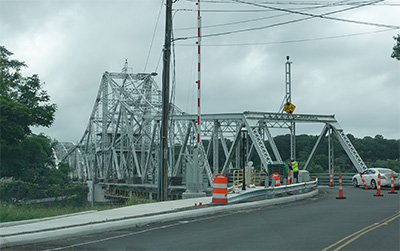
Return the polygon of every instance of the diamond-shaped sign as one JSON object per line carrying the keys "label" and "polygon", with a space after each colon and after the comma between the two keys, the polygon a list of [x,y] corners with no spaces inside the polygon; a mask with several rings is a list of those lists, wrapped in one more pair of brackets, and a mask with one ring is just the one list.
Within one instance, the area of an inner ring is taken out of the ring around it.
{"label": "diamond-shaped sign", "polygon": [[296,107],[296,106],[289,102],[287,102],[284,107],[283,110],[289,114],[292,114],[294,111]]}

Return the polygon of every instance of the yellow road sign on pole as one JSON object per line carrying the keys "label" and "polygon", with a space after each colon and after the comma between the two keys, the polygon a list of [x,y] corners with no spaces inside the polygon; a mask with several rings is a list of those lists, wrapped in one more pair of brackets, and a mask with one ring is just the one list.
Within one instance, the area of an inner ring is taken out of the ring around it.
{"label": "yellow road sign on pole", "polygon": [[289,114],[292,114],[294,111],[296,107],[296,106],[289,102],[287,102],[284,107],[283,110]]}

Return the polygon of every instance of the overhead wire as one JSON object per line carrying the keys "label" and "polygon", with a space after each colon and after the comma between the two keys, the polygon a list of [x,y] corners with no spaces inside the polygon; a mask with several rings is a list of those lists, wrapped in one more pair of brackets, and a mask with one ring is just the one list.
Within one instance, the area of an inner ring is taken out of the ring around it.
{"label": "overhead wire", "polygon": [[157,72],[160,64],[161,62],[162,57],[163,53],[163,52],[161,49],[160,53],[157,63],[156,67],[154,72]]}
{"label": "overhead wire", "polygon": [[[270,16],[243,20],[226,23],[217,24],[211,25],[204,25],[203,24],[202,29],[211,28],[221,27],[226,26],[254,22],[280,17],[292,14],[290,13],[285,13],[281,14]],[[188,30],[197,29],[197,27],[187,27],[183,28],[175,28],[175,30]],[[302,8],[300,9],[308,10],[320,8],[329,7],[331,6],[319,6],[317,7]]]}
{"label": "overhead wire", "polygon": [[[273,10],[263,10],[257,9],[259,10],[253,9],[242,10],[234,9],[228,9],[224,10],[220,9],[205,9],[201,11],[203,12],[207,12],[222,13],[230,13],[235,12],[239,13],[256,12],[270,12]],[[181,8],[177,9],[172,9],[176,11],[178,10],[181,11],[191,12],[195,12],[199,11],[195,9],[184,8]]]}
{"label": "overhead wire", "polygon": [[[381,30],[366,32],[356,33],[341,35],[332,36],[315,38],[310,38],[291,40],[280,41],[270,42],[263,42],[245,43],[241,43],[219,44],[204,44],[201,46],[212,47],[219,47],[240,46],[246,46],[263,45],[284,44],[295,43],[306,42],[317,41],[335,39],[350,37],[359,36],[377,33],[392,31],[394,29],[384,29],[386,30]],[[176,46],[194,46],[196,45],[190,44],[179,44]]]}
{"label": "overhead wire", "polygon": [[[259,18],[249,19],[232,22],[219,24],[209,25],[204,25],[203,24],[202,29],[211,28],[221,27],[226,26],[254,22],[280,17],[288,15],[290,15],[293,13],[282,13],[284,14],[280,14],[272,16],[263,17]],[[347,2],[347,0],[336,2],[332,4],[319,4],[319,6],[307,7],[300,8],[300,9],[310,11],[308,10],[322,9],[320,8],[335,7],[341,5],[345,2]],[[197,29],[197,27],[188,27],[184,28],[175,28],[175,30],[186,30]],[[232,0],[229,0],[229,4],[230,3],[232,3]],[[213,0],[211,3],[215,3]],[[228,3],[228,2],[222,2],[224,3]],[[192,11],[196,11],[198,10],[194,10]]]}
{"label": "overhead wire", "polygon": [[[203,30],[205,28],[213,28],[240,24],[253,22],[270,19],[283,16],[289,15],[291,14],[285,13],[281,14],[272,16],[258,18],[252,19],[243,20],[239,21],[232,22],[219,24],[210,25],[206,25],[202,26]],[[175,30],[193,30],[198,28],[196,27],[187,27],[183,28],[175,28]]]}
{"label": "overhead wire", "polygon": [[[253,2],[259,2],[264,4],[285,5],[323,5],[331,3],[335,5],[354,5],[369,2],[367,1],[351,1],[353,2],[346,1],[342,1],[343,3],[338,4],[338,2],[336,1],[294,1],[296,0],[288,1],[267,1],[261,0],[263,1],[257,1],[253,0]],[[200,0],[204,3],[219,4],[228,4],[232,3],[232,0]],[[383,3],[379,3],[376,5],[382,5],[399,6],[400,4],[400,3],[384,2]],[[192,2],[197,2],[197,0],[187,0],[185,1]]]}
{"label": "overhead wire", "polygon": [[[283,25],[294,23],[311,19],[316,18],[324,18],[333,20],[337,21],[348,22],[367,25],[375,26],[392,29],[400,29],[400,26],[389,25],[373,23],[357,21],[352,20],[328,17],[328,15],[336,14],[342,12],[371,5],[375,3],[383,1],[384,0],[377,0],[375,1],[369,1],[368,3],[364,3],[359,5],[346,8],[339,10],[329,12],[322,14],[313,14],[301,12],[279,8],[261,5],[259,7],[269,8],[281,11],[283,11],[295,14],[305,15],[306,17],[296,19],[282,22],[269,25],[236,30],[214,33],[202,35],[202,38],[222,36],[240,33],[266,29]],[[175,41],[180,40],[185,40],[197,38],[197,36],[191,36],[185,37],[176,38]],[[231,0],[235,2],[249,4],[254,5],[254,3],[247,2],[238,0]]]}
{"label": "overhead wire", "polygon": [[[203,29],[220,27],[247,23],[270,19],[284,16],[293,14],[291,13],[282,13],[284,14],[279,14],[277,15],[264,17],[258,18],[249,19],[237,21],[226,23],[217,24],[209,25],[203,25],[202,28]],[[325,4],[327,5],[309,7],[305,8],[300,8],[303,10],[308,10],[306,11],[312,10],[330,7],[334,6],[336,5],[330,4]],[[178,30],[193,30],[199,28],[197,27],[187,27],[185,28],[175,28],[176,32]],[[341,2],[336,2],[337,4],[342,3],[347,1],[339,1]],[[231,0],[229,0],[230,2],[232,4]],[[226,3],[228,2],[223,2]]]}
{"label": "overhead wire", "polygon": [[[398,29],[400,29],[400,26],[382,24],[367,22],[338,18],[326,16],[328,15],[335,14],[342,11],[336,11],[325,14],[315,14],[307,13],[291,10],[280,8],[264,5],[262,5],[250,2],[239,0],[232,0],[232,1],[245,4],[261,7],[279,11],[287,12],[311,17],[312,18],[320,18],[332,20],[337,21],[353,23],[360,24],[375,26],[387,28]],[[372,1],[362,4],[345,9],[348,10],[363,7],[374,4],[384,1],[385,0],[375,0],[377,1]]]}
{"label": "overhead wire", "polygon": [[164,1],[161,1],[161,4],[159,10],[157,19],[154,30],[153,32],[151,41],[150,46],[146,60],[144,68],[144,72],[146,72],[147,67],[150,56],[152,49],[152,47],[154,43],[155,36],[157,29],[161,13],[162,8]]}

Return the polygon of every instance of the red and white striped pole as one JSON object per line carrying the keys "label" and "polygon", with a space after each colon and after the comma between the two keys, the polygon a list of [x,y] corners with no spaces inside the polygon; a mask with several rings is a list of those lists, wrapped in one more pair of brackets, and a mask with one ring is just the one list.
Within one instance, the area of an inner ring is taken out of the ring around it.
{"label": "red and white striped pole", "polygon": [[341,172],[339,172],[339,197],[336,197],[336,199],[345,199],[347,198],[343,196],[342,180]]}
{"label": "red and white striped pole", "polygon": [[359,174],[361,178],[364,185],[365,190],[369,189],[368,188],[367,184],[366,184],[364,179],[361,173],[361,171]]}
{"label": "red and white striped pole", "polygon": [[197,123],[198,127],[197,134],[197,145],[201,144],[200,143],[200,132],[201,108],[200,104],[201,92],[200,86],[201,80],[201,66],[200,68],[201,60],[201,24],[200,5],[200,0],[196,3],[196,4],[198,8],[198,17],[197,15],[198,27],[197,42],[196,42],[198,50],[198,65],[197,69],[198,77],[197,81],[196,81],[198,89],[197,106]]}
{"label": "red and white striped pole", "polygon": [[331,169],[330,174],[330,185],[332,188],[333,184],[333,173]]}
{"label": "red and white striped pole", "polygon": [[387,193],[392,194],[397,194],[397,192],[395,192],[394,185],[394,174],[392,170],[391,177],[391,191]]}
{"label": "red and white striped pole", "polygon": [[381,176],[380,172],[378,172],[378,176],[377,187],[377,193],[373,196],[383,196],[381,193]]}

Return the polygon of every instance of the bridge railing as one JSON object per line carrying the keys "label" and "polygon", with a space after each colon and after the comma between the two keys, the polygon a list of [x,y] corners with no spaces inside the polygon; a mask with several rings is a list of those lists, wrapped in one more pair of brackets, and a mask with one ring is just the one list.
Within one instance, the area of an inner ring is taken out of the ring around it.
{"label": "bridge railing", "polygon": [[[325,186],[329,186],[330,184],[330,174],[328,173],[310,173],[310,176],[313,177],[317,177],[318,179],[318,185]],[[357,173],[342,173],[342,185],[345,186],[352,186],[352,177]],[[333,174],[333,182],[334,186],[340,185],[339,184],[339,172]]]}

